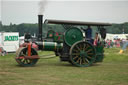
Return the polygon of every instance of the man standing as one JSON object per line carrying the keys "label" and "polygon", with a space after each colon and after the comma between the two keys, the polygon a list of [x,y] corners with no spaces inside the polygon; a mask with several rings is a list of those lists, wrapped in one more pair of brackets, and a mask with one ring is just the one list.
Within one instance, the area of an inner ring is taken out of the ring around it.
{"label": "man standing", "polygon": [[93,44],[92,35],[92,30],[90,26],[87,26],[89,27],[85,30],[84,30],[86,34],[86,40]]}

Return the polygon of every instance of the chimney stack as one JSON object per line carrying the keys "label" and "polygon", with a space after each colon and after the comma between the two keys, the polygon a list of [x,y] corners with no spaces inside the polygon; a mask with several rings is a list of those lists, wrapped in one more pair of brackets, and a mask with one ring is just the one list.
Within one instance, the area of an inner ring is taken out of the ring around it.
{"label": "chimney stack", "polygon": [[43,41],[42,37],[43,29],[42,31],[43,27],[43,15],[38,15],[38,41]]}

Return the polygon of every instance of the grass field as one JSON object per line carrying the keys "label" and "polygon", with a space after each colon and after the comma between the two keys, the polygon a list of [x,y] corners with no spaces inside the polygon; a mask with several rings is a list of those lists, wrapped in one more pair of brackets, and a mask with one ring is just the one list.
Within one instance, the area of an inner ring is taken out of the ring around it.
{"label": "grass field", "polygon": [[[0,85],[128,85],[128,53],[125,52],[125,53],[121,55],[119,53],[118,55],[119,49],[115,48],[110,48],[112,49],[105,49],[105,57],[103,62],[101,63],[94,64],[93,66],[81,68],[82,67],[75,67],[70,64],[66,62],[60,62],[58,57],[49,59],[40,59],[37,64],[33,67],[19,67],[16,62],[14,58],[15,54],[9,54],[5,56],[0,56]],[[43,52],[39,54],[41,55],[44,54],[49,54],[49,52]],[[50,52],[51,54],[53,53],[51,52]]]}

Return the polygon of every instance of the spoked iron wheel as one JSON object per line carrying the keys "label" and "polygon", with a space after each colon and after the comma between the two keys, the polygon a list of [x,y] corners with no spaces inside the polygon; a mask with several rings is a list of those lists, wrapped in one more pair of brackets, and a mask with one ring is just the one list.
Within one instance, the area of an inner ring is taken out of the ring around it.
{"label": "spoked iron wheel", "polygon": [[[16,53],[16,59],[17,63],[21,66],[25,66],[26,67],[35,65],[37,63],[38,59],[28,59],[24,57],[27,56],[28,56],[28,50],[27,52],[28,48],[24,47],[20,48],[19,48]],[[31,56],[36,55],[38,55],[37,51],[35,49],[31,48]]]}
{"label": "spoked iron wheel", "polygon": [[84,41],[79,41],[77,42],[71,47],[70,52],[70,61],[75,65],[81,67],[86,67],[91,65],[95,60],[95,49],[92,45],[92,44],[89,43]]}

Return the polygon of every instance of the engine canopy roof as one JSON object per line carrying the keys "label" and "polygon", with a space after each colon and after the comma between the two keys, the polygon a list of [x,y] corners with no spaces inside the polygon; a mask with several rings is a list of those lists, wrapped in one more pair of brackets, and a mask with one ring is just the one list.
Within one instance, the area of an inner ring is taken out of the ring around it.
{"label": "engine canopy roof", "polygon": [[45,24],[58,24],[71,25],[80,25],[93,26],[110,26],[113,25],[109,23],[95,22],[88,22],[76,21],[62,20],[56,20],[50,19],[46,19],[44,23]]}

